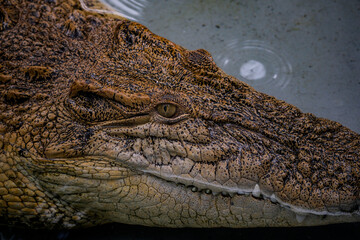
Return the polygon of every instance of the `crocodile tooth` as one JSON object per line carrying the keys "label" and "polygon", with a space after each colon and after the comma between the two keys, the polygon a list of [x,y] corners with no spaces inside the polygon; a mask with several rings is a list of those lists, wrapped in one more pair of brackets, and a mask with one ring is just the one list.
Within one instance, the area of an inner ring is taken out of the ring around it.
{"label": "crocodile tooth", "polygon": [[205,189],[205,193],[207,194],[211,194],[213,192],[209,189]]}
{"label": "crocodile tooth", "polygon": [[272,194],[270,197],[271,202],[273,203],[277,203],[278,202],[276,198],[275,194]]}
{"label": "crocodile tooth", "polygon": [[296,219],[298,223],[302,223],[306,217],[305,215],[296,214]]}
{"label": "crocodile tooth", "polygon": [[258,198],[258,196],[259,198],[261,193],[260,188],[258,184],[256,184],[252,192],[252,194],[253,196]]}

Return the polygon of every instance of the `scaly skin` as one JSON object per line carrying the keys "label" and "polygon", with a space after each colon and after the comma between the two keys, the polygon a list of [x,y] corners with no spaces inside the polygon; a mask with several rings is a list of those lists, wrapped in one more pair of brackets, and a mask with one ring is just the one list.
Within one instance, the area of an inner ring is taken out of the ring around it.
{"label": "scaly skin", "polygon": [[262,93],[226,74],[216,66],[211,57],[205,50],[189,51],[165,39],[155,35],[142,25],[110,16],[83,11],[77,1],[32,1],[2,0],[0,10],[0,84],[1,88],[0,109],[0,211],[2,224],[55,228],[67,228],[115,222],[170,227],[221,227],[300,226],[359,221],[360,135],[335,122],[302,113],[295,107]]}

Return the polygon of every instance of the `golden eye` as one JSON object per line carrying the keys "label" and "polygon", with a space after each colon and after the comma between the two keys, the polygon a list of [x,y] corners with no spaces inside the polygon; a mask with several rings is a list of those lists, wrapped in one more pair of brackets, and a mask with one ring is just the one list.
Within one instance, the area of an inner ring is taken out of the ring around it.
{"label": "golden eye", "polygon": [[166,118],[170,118],[174,116],[176,114],[177,110],[177,106],[173,104],[165,103],[161,104],[159,104],[156,109],[157,109],[157,112],[162,116]]}

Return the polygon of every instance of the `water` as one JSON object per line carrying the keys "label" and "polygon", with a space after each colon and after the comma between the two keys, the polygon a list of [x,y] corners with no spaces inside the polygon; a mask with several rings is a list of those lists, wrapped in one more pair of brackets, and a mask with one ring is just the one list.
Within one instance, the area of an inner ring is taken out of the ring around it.
{"label": "water", "polygon": [[359,230],[360,224],[355,223],[349,224],[342,224],[326,226],[289,228],[266,228],[244,229],[228,229],[223,228],[211,229],[192,229],[188,228],[182,229],[156,228],[119,224],[109,224],[93,228],[85,229],[78,229],[67,231],[33,230],[5,229],[0,228],[3,233],[0,236],[0,240],[25,240],[29,239],[44,240],[117,240],[133,240],[137,239],[148,240],[164,240],[199,240],[203,239],[210,240],[226,239],[243,240],[270,240],[274,239],[279,240],[299,240],[312,239],[316,240],[327,239],[342,239],[347,238],[351,239],[350,236],[358,236],[360,232]]}
{"label": "water", "polygon": [[238,40],[234,40],[226,45],[223,52],[216,56],[215,57],[218,65],[226,72],[231,75],[235,76],[240,80],[248,83],[254,87],[260,87],[266,85],[275,86],[282,89],[285,88],[292,78],[292,67],[289,61],[276,50],[271,48],[271,46],[264,42],[251,40],[240,42]]}
{"label": "water", "polygon": [[[151,31],[191,50],[203,48],[209,51],[218,65],[228,73],[243,81],[247,82],[258,90],[274,96],[298,107],[304,112],[311,112],[318,116],[337,121],[360,134],[360,32],[356,23],[360,23],[360,2],[356,0],[341,1],[331,0],[295,0],[291,1],[281,0],[233,0],[214,1],[186,0],[181,1],[171,0],[129,0],[125,1],[113,0],[102,0],[121,12],[124,16],[147,26]],[[251,73],[251,71],[262,69],[262,73]]]}

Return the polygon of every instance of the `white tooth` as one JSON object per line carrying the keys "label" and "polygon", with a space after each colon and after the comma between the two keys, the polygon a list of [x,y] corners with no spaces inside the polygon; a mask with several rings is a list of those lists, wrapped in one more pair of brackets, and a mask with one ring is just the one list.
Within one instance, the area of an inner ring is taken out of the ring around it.
{"label": "white tooth", "polygon": [[277,203],[277,200],[275,194],[272,194],[270,197],[271,202],[276,203]]}
{"label": "white tooth", "polygon": [[298,223],[302,223],[306,217],[305,215],[296,214],[296,219]]}
{"label": "white tooth", "polygon": [[252,192],[252,195],[255,197],[260,197],[261,192],[260,189],[259,185],[257,184],[256,184]]}

